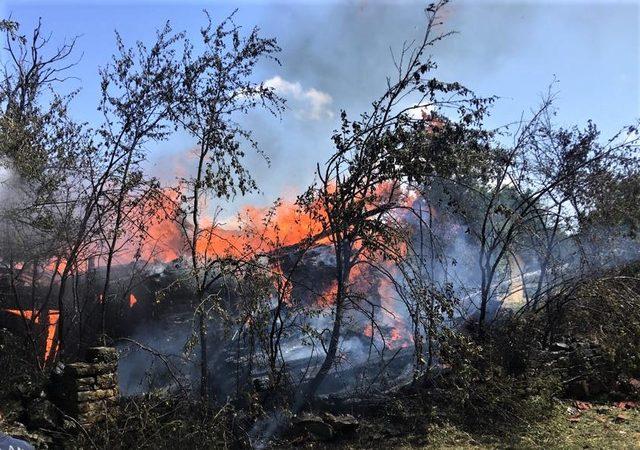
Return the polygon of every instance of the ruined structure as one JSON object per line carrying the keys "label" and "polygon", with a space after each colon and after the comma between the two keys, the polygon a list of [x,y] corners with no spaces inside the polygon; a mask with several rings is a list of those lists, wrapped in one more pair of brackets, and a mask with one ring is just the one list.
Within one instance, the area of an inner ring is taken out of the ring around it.
{"label": "ruined structure", "polygon": [[84,426],[89,426],[106,418],[108,410],[116,404],[119,395],[117,375],[117,368],[118,356],[115,348],[107,347],[92,347],[87,350],[87,362],[78,362],[65,365],[62,373],[56,376],[60,378],[56,384],[57,388],[52,394],[55,402],[64,412]]}

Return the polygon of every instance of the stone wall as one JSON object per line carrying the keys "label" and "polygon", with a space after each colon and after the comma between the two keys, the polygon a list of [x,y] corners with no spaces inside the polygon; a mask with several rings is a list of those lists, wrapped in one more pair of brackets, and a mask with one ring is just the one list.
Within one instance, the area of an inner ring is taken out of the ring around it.
{"label": "stone wall", "polygon": [[57,384],[54,400],[63,411],[83,425],[90,425],[105,419],[109,409],[114,407],[117,402],[119,394],[117,376],[117,368],[118,356],[115,348],[105,347],[94,347],[87,350],[87,362],[78,362],[65,365]]}

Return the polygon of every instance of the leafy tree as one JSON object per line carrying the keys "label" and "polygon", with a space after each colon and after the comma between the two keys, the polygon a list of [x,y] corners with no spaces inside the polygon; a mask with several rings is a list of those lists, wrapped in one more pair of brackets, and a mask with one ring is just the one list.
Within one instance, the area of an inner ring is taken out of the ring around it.
{"label": "leafy tree", "polygon": [[174,93],[178,88],[178,68],[175,45],[184,38],[184,33],[173,34],[168,22],[159,33],[153,46],[149,48],[139,41],[134,49],[127,49],[118,34],[117,43],[119,55],[114,56],[113,62],[101,71],[101,81],[102,96],[99,108],[104,117],[104,123],[97,132],[101,139],[100,148],[109,162],[103,177],[105,184],[96,194],[103,197],[98,205],[99,228],[104,237],[106,249],[106,271],[101,295],[102,303],[102,332],[104,336],[106,311],[110,293],[111,270],[114,258],[128,232],[135,236],[138,228],[143,227],[144,220],[136,221],[143,213],[142,208],[155,196],[156,184],[153,180],[147,180],[140,166],[145,154],[145,146],[148,142],[165,139],[172,131],[169,120],[175,101]]}
{"label": "leafy tree", "polygon": [[195,54],[193,45],[187,42],[180,68],[181,77],[171,117],[196,140],[196,169],[193,177],[183,180],[187,189],[182,196],[181,217],[190,221],[183,220],[181,224],[191,259],[193,280],[196,294],[195,300],[201,356],[201,393],[203,400],[208,397],[207,319],[213,300],[206,292],[223,274],[219,263],[226,258],[210,248],[208,244],[216,239],[217,224],[203,225],[202,220],[207,199],[230,198],[238,193],[244,194],[256,188],[255,182],[243,162],[248,150],[260,151],[257,143],[252,137],[252,133],[239,122],[239,117],[260,106],[275,114],[280,112],[283,102],[270,87],[252,80],[252,74],[257,64],[264,59],[274,59],[279,49],[275,39],[260,37],[258,28],[243,36],[240,27],[234,24],[232,14],[215,27],[208,15],[209,23],[200,32],[204,49],[201,54]]}
{"label": "leafy tree", "polygon": [[[386,92],[374,102],[372,111],[362,115],[361,120],[349,121],[346,113],[342,112],[341,129],[332,136],[337,150],[323,168],[318,167],[317,174],[320,183],[311,187],[298,201],[322,226],[331,244],[336,260],[336,288],[333,313],[333,323],[323,362],[308,385],[304,395],[307,400],[313,396],[333,366],[340,342],[342,323],[347,308],[361,308],[356,300],[363,298],[354,292],[350,280],[355,265],[371,265],[380,267],[379,258],[402,258],[401,245],[404,226],[394,219],[394,213],[409,208],[406,189],[419,177],[423,179],[437,170],[434,161],[438,158],[451,163],[455,160],[435,150],[437,145],[423,147],[427,152],[434,151],[426,159],[418,152],[417,135],[430,142],[436,134],[432,131],[442,126],[437,113],[416,119],[409,112],[452,108],[459,115],[463,124],[471,125],[479,122],[492,99],[477,98],[467,89],[458,83],[446,83],[427,77],[436,64],[426,54],[429,48],[450,33],[434,34],[439,21],[438,13],[446,2],[441,1],[426,8],[427,23],[424,37],[414,46],[405,45],[401,55],[396,62],[397,77],[392,83],[389,78]],[[413,102],[407,106],[407,99]]]}

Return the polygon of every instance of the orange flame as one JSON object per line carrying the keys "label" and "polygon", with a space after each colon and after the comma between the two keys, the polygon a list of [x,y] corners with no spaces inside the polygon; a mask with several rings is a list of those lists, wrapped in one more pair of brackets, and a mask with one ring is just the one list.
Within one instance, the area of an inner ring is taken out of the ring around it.
{"label": "orange flame", "polygon": [[45,361],[49,361],[50,359],[54,358],[57,353],[58,343],[56,337],[57,330],[58,326],[59,316],[59,311],[55,310],[49,310],[47,334],[45,350]]}
{"label": "orange flame", "polygon": [[[387,346],[392,349],[400,348],[405,348],[409,346],[413,339],[412,334],[408,331],[409,329],[402,316],[397,309],[398,302],[395,295],[395,286],[389,278],[385,277],[381,277],[379,281],[380,285],[379,288],[382,310],[382,319],[383,323],[390,325],[391,329],[388,336],[385,336]],[[389,268],[389,274],[394,274],[393,268]]]}
{"label": "orange flame", "polygon": [[[59,310],[49,310],[46,322],[48,323],[47,328],[47,332],[45,344],[45,348],[44,361],[46,362],[55,357],[58,347],[56,339],[57,328],[59,317]],[[5,309],[6,312],[31,321],[35,324],[40,324],[40,316],[38,312],[28,310],[12,309]]]}
{"label": "orange flame", "polygon": [[332,307],[335,303],[336,298],[338,289],[338,285],[336,280],[332,280],[331,284],[318,296],[314,305],[322,309],[326,309]]}
{"label": "orange flame", "polygon": [[[207,215],[201,219],[200,230],[196,240],[196,251],[200,256],[208,258],[227,257],[244,258],[256,252],[266,252],[279,247],[293,245],[318,234],[322,231],[322,225],[305,214],[301,213],[293,201],[282,201],[274,208],[247,206],[243,208],[234,224],[222,224]],[[183,229],[180,224],[178,208],[173,204],[168,204],[158,215],[146,229],[148,238],[142,253],[144,257],[167,262],[180,256],[189,254],[187,241],[191,232],[190,228]]]}

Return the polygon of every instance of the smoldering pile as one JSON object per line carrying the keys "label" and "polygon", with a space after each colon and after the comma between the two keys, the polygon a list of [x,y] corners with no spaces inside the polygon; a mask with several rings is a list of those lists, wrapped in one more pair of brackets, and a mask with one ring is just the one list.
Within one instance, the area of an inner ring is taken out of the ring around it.
{"label": "smoldering pile", "polygon": [[[144,292],[138,288],[138,302],[132,310],[148,311],[148,315],[137,323],[135,330],[119,345],[123,353],[119,371],[123,395],[135,395],[154,389],[179,389],[193,384],[199,372],[193,311],[189,306],[188,290],[179,283],[190,267],[183,259],[167,263],[158,263],[149,269]],[[276,312],[278,299],[272,296],[267,307],[269,318],[282,326],[278,357],[295,385],[301,386],[317,371],[324,357],[321,339],[333,322],[331,302],[332,280],[335,276],[335,260],[329,245],[319,245],[303,252],[296,246],[280,249],[270,263],[290,275],[291,290],[286,301],[281,303],[281,311]],[[336,395],[386,389],[411,378],[413,354],[410,330],[402,328],[407,314],[397,305],[395,311],[386,311],[376,324],[376,332],[371,332],[371,318],[354,308],[345,317],[337,365],[327,378],[318,393]],[[243,314],[235,280],[222,278],[209,289],[220,297],[232,320],[224,321],[211,316],[208,325],[209,368],[212,380],[211,391],[222,397],[232,394],[239,380],[258,386],[268,384],[269,367],[266,355],[256,338],[256,330],[252,327],[259,318]],[[379,279],[367,289],[368,302],[380,309],[384,300]],[[152,293],[163,291],[161,301]]]}

